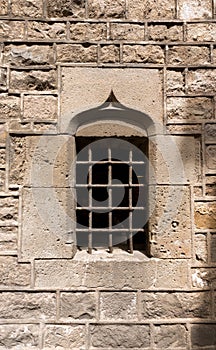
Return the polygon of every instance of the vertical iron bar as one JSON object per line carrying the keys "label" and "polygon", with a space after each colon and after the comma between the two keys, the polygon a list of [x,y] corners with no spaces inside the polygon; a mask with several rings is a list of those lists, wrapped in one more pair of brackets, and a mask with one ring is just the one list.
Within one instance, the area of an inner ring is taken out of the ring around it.
{"label": "vertical iron bar", "polygon": [[[90,163],[89,170],[89,174],[88,179],[89,177],[88,184],[90,186],[89,191],[89,224],[88,241],[88,253],[91,254],[92,254],[92,186],[91,188],[92,182],[92,166]],[[89,145],[88,152],[88,161],[91,162],[92,158],[92,151]]]}
{"label": "vertical iron bar", "polygon": [[110,202],[108,203],[109,209],[109,239],[108,248],[110,253],[114,252],[113,251],[113,244],[112,227],[112,186],[111,188],[112,180],[112,166],[111,162],[112,158],[111,149],[109,146],[108,151],[108,159],[109,163],[108,168],[108,185],[110,186],[108,191],[109,197],[108,201]]}
{"label": "vertical iron bar", "polygon": [[128,236],[129,242],[129,250],[132,255],[133,251],[133,242],[132,221],[132,198],[133,194],[132,189],[134,188],[130,187],[131,185],[132,187],[132,171],[133,171],[132,167],[133,157],[132,150],[130,150],[129,152],[129,238]]}

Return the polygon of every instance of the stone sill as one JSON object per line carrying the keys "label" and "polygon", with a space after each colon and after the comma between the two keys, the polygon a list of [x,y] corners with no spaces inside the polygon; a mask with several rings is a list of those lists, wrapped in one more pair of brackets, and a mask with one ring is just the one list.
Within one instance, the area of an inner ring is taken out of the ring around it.
{"label": "stone sill", "polygon": [[113,253],[109,253],[107,250],[103,249],[93,250],[92,254],[89,254],[86,250],[78,251],[76,253],[73,259],[75,261],[83,261],[87,262],[106,261],[133,261],[135,262],[140,261],[144,261],[146,262],[152,260],[152,258],[149,258],[144,254],[139,251],[134,251],[133,254],[130,253],[122,250],[118,248],[114,248]]}

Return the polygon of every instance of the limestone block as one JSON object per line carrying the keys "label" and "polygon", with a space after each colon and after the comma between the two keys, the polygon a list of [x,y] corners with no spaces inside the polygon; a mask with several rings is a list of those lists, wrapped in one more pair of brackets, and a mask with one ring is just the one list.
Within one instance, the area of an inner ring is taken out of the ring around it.
{"label": "limestone block", "polygon": [[106,24],[104,23],[71,23],[70,28],[70,39],[75,41],[93,41],[106,40],[107,36],[107,31]]}
{"label": "limestone block", "polygon": [[206,124],[205,127],[205,140],[213,142],[216,140],[216,124]]}
{"label": "limestone block", "polygon": [[4,68],[0,68],[0,91],[5,91],[7,86],[7,70]]}
{"label": "limestone block", "polygon": [[139,24],[115,23],[111,23],[111,34],[110,36],[112,40],[118,40],[137,41],[143,41],[144,39],[144,25]]}
{"label": "limestone block", "polygon": [[54,320],[56,315],[56,298],[55,293],[37,293],[15,292],[1,292],[0,297],[0,303],[1,319],[28,320],[40,321],[48,320]]}
{"label": "limestone block", "polygon": [[172,95],[179,94],[183,94],[184,92],[185,85],[184,82],[184,77],[183,72],[175,70],[167,70],[167,92],[170,96],[171,93]]}
{"label": "limestone block", "polygon": [[45,329],[44,341],[45,345],[44,346],[44,350],[53,349],[59,349],[63,350],[74,349],[84,349],[84,347],[86,339],[86,326],[84,325],[47,325]]}
{"label": "limestone block", "polygon": [[216,24],[214,23],[192,23],[187,25],[187,40],[190,41],[211,41],[215,41],[216,37]]}
{"label": "limestone block", "polygon": [[11,0],[11,10],[13,15],[18,16],[37,17],[41,17],[43,12],[43,5],[42,0]]}
{"label": "limestone block", "polygon": [[91,340],[91,347],[96,348],[104,349],[111,348],[116,349],[120,347],[125,348],[123,349],[130,348],[140,348],[144,349],[150,347],[150,331],[148,325],[97,325],[93,326],[93,324],[90,328]]}
{"label": "limestone block", "polygon": [[20,108],[20,98],[18,97],[5,94],[2,94],[0,97],[0,120],[4,121],[8,121],[11,119],[15,119],[20,118],[20,113],[21,115]]}
{"label": "limestone block", "polygon": [[8,134],[6,130],[6,125],[4,124],[0,124],[0,143],[1,147],[5,147],[6,146],[6,142]]}
{"label": "limestone block", "polygon": [[0,227],[0,253],[5,252],[12,251],[16,251],[17,249],[17,242],[18,228],[14,226],[4,226]]}
{"label": "limestone block", "polygon": [[214,289],[216,285],[216,274],[214,266],[213,268],[192,268],[191,271],[192,286],[196,288],[202,288],[211,287]]}
{"label": "limestone block", "polygon": [[188,92],[191,93],[215,93],[216,89],[215,86],[216,74],[215,70],[209,69],[200,69],[196,70],[189,70],[187,76],[187,84]]}
{"label": "limestone block", "polygon": [[216,196],[216,180],[214,183],[210,184],[206,184],[206,196]]}
{"label": "limestone block", "polygon": [[4,169],[6,165],[6,150],[4,148],[0,148],[0,168],[3,168]]}
{"label": "limestone block", "polygon": [[171,349],[169,350],[178,349],[185,349],[187,346],[187,332],[188,332],[185,325],[177,324],[175,325],[155,325],[154,328],[155,335],[154,340],[157,349],[161,350],[162,349]]}
{"label": "limestone block", "polygon": [[4,256],[0,257],[0,285],[3,287],[26,287],[30,285],[31,275],[31,273],[30,264],[21,264],[17,263],[17,258],[15,257]]}
{"label": "limestone block", "polygon": [[216,170],[216,145],[210,145],[206,147],[206,165],[208,169]]}
{"label": "limestone block", "polygon": [[213,62],[215,65],[216,59],[216,48],[214,48],[213,51]]}
{"label": "limestone block", "polygon": [[7,45],[9,46],[5,46],[3,58],[3,63],[5,64],[9,64],[13,66],[25,66],[40,65],[44,65],[53,64],[54,62],[54,52],[52,47],[47,45],[39,45],[41,46],[35,45],[30,46],[24,45]]}
{"label": "limestone block", "polygon": [[214,324],[193,324],[191,329],[191,333],[192,349],[196,349],[197,347],[210,348],[208,349],[214,348],[214,347],[216,343],[216,325]]}
{"label": "limestone block", "polygon": [[73,258],[75,248],[74,241],[75,241],[73,232],[75,223],[74,199],[69,188],[36,188],[31,190],[26,188],[23,192],[23,219],[21,243],[21,251],[20,258],[25,261],[29,261],[33,258]]}
{"label": "limestone block", "polygon": [[137,300],[136,293],[132,292],[131,293],[123,292],[104,293],[106,292],[102,293],[101,292],[100,303],[100,316],[101,320],[126,320],[137,319],[137,313],[136,306]]}
{"label": "limestone block", "polygon": [[69,293],[61,293],[60,300],[60,318],[63,319],[77,319],[81,320],[86,319],[92,319],[96,317],[96,298],[95,293],[88,292],[78,293],[80,292],[73,293],[67,292]]}
{"label": "limestone block", "polygon": [[124,45],[123,48],[123,61],[127,63],[137,62],[140,63],[148,63],[163,64],[164,62],[164,49],[157,45],[144,45],[146,46],[140,45]]}
{"label": "limestone block", "polygon": [[189,281],[188,276],[188,261],[185,259],[180,260],[174,259],[176,260],[162,260],[158,261],[157,268],[157,278],[155,282],[155,288],[162,289],[169,289],[178,288],[183,289],[188,288]]}
{"label": "limestone block", "polygon": [[76,44],[62,44],[57,46],[57,61],[60,62],[84,62],[82,63],[89,62],[96,62],[97,60],[97,46],[95,45],[88,45],[86,48],[84,45]]}
{"label": "limestone block", "polygon": [[47,8],[48,16],[51,17],[64,17],[83,18],[85,15],[85,1],[81,0],[58,0],[54,2],[53,0],[48,0],[47,3]]}
{"label": "limestone block", "polygon": [[0,0],[0,15],[4,15],[8,13],[8,4],[7,0]]}
{"label": "limestone block", "polygon": [[196,261],[202,263],[207,263],[208,258],[207,243],[207,238],[205,234],[196,234],[195,239],[195,253]]}
{"label": "limestone block", "polygon": [[44,133],[52,134],[56,135],[58,133],[57,122],[53,121],[55,122],[49,123],[51,122],[34,122],[34,124],[33,128],[35,132]]}
{"label": "limestone block", "polygon": [[212,234],[211,237],[210,251],[211,255],[211,262],[216,262],[216,234]]}
{"label": "limestone block", "polygon": [[206,0],[201,2],[198,0],[193,0],[189,1],[185,0],[179,0],[179,18],[184,20],[197,19],[212,18],[212,4],[211,0]]}
{"label": "limestone block", "polygon": [[115,45],[101,45],[99,53],[99,58],[100,62],[107,63],[115,63],[119,62],[120,57],[120,53],[119,46]]}
{"label": "limestone block", "polygon": [[10,349],[31,350],[37,350],[39,347],[39,333],[40,329],[39,325],[27,324],[22,325],[16,324],[11,325],[7,324],[9,325],[0,325],[0,350]]}
{"label": "limestone block", "polygon": [[17,224],[18,216],[18,198],[16,197],[8,196],[2,197],[1,195],[0,200],[0,224],[7,225],[15,225]]}
{"label": "limestone block", "polygon": [[41,39],[48,40],[62,40],[66,39],[66,26],[64,23],[58,22],[50,23],[34,21],[29,21],[28,24],[28,31],[27,29],[28,35],[28,39],[32,39],[41,40]]}
{"label": "limestone block", "polygon": [[183,39],[183,31],[182,26],[178,25],[166,26],[168,25],[149,25],[147,31],[148,40],[159,41],[182,41]]}
{"label": "limestone block", "polygon": [[163,18],[170,19],[174,18],[175,10],[175,1],[161,0],[160,2],[152,0],[129,0],[128,18],[133,20],[135,19],[139,20],[148,19],[161,19]]}
{"label": "limestone block", "polygon": [[53,96],[45,95],[26,95],[28,96],[24,96],[24,115],[23,115],[25,120],[41,121],[46,120],[55,120],[57,117],[57,97]]}
{"label": "limestone block", "polygon": [[167,61],[168,59],[168,64],[179,65],[201,65],[210,63],[210,52],[208,47],[202,46],[203,47],[195,46],[172,46],[168,51],[168,56]]}
{"label": "limestone block", "polygon": [[[184,186],[157,186],[149,190],[155,191],[155,198],[150,203],[150,209],[149,230],[152,242],[151,247],[151,253],[154,257],[167,258],[183,258],[191,256],[191,222],[190,199],[190,191],[188,187]],[[151,192],[149,196],[152,196]]]}
{"label": "limestone block", "polygon": [[101,0],[89,0],[88,3],[88,13],[90,18],[99,18],[103,17],[105,18],[109,17],[116,18],[121,18],[125,17],[125,10],[126,12],[125,4],[125,0],[117,0],[114,2],[111,0],[99,1]]}
{"label": "limestone block", "polygon": [[38,70],[22,71],[11,70],[10,85],[10,91],[21,91],[36,90],[41,91],[52,90],[56,89],[56,79],[57,79],[55,70],[46,70],[42,71]]}
{"label": "limestone block", "polygon": [[195,212],[194,216],[195,220],[195,224],[198,229],[215,229],[216,221],[216,202],[212,201],[213,202],[196,202],[195,205]]}
{"label": "limestone block", "polygon": [[1,190],[2,190],[5,184],[5,177],[6,173],[5,175],[5,169],[3,170],[4,169],[0,169],[0,186]]}
{"label": "limestone block", "polygon": [[25,23],[20,21],[16,21],[0,20],[0,40],[20,40],[24,39],[25,29]]}
{"label": "limestone block", "polygon": [[190,122],[199,122],[214,118],[213,109],[213,104],[211,98],[199,97],[193,98],[175,97],[171,97],[167,99],[167,114],[168,122],[174,123],[179,121]]}
{"label": "limestone block", "polygon": [[155,318],[159,319],[176,318],[207,318],[211,316],[211,296],[209,292],[173,292],[169,293],[165,292],[151,292],[146,293],[144,292],[141,296],[141,315],[143,319]]}

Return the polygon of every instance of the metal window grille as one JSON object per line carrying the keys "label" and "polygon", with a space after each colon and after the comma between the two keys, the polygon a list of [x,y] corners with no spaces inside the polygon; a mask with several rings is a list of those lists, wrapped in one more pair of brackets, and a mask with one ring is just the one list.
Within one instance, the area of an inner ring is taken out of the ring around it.
{"label": "metal window grille", "polygon": [[76,139],[77,149],[76,176],[76,186],[77,204],[76,209],[77,225],[76,229],[77,245],[79,249],[87,249],[90,255],[94,249],[107,248],[112,253],[114,247],[118,247],[131,253],[136,249],[142,251],[146,250],[147,231],[146,224],[148,195],[147,194],[147,165],[145,160],[139,158],[131,145],[137,145],[138,144],[143,153],[147,153],[147,142],[146,138],[124,138],[128,141],[121,151],[121,160],[116,154],[116,149],[109,138],[97,147],[96,138],[86,138],[80,137]]}

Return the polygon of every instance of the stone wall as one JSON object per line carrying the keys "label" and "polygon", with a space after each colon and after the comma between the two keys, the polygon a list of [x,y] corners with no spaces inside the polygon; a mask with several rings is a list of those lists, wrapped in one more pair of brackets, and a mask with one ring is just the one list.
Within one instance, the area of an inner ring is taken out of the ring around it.
{"label": "stone wall", "polygon": [[[216,342],[216,126],[215,118],[216,12],[215,1],[207,0],[0,0],[0,187],[0,349],[32,350],[37,349],[91,349],[202,350],[214,350]],[[64,214],[73,215],[68,180],[71,163],[74,158],[74,137],[65,131],[71,118],[81,111],[102,105],[112,89],[124,106],[146,113],[165,129],[150,135],[150,157],[156,173],[156,208],[150,220],[150,243],[152,247],[152,257],[115,255],[109,258],[106,253],[99,259],[84,252],[77,255],[70,232],[74,230]],[[164,212],[164,199],[174,195],[181,189],[181,198],[175,218],[168,212],[166,222],[170,229],[163,231],[158,224]],[[164,154],[170,154],[170,136],[179,151],[185,172],[184,182],[178,179],[179,171],[174,158],[167,169]],[[63,210],[56,213],[52,190]],[[175,170],[170,180],[170,166]]]}

